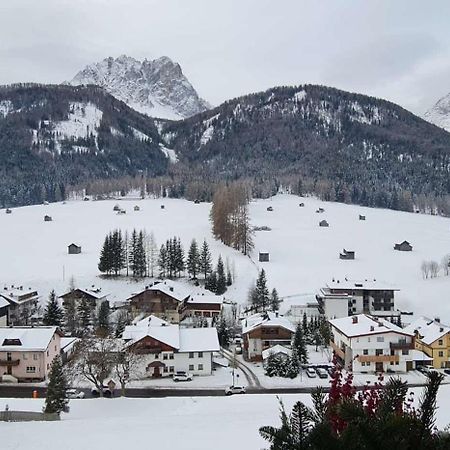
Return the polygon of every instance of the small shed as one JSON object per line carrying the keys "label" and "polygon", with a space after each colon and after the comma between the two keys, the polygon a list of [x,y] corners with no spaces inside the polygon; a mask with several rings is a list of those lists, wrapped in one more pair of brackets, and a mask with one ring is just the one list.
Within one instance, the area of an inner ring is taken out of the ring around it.
{"label": "small shed", "polygon": [[324,213],[325,211],[325,209],[321,207],[317,209],[316,212],[317,213]]}
{"label": "small shed", "polygon": [[268,206],[270,207],[267,207],[267,211],[273,211],[273,207],[272,206]]}
{"label": "small shed", "polygon": [[121,209],[116,213],[120,215],[126,214],[126,210],[125,209]]}
{"label": "small shed", "polygon": [[80,254],[81,252],[81,246],[77,245],[73,243],[68,246],[68,254]]}
{"label": "small shed", "polygon": [[84,197],[83,201],[90,201],[90,198],[88,197]]}
{"label": "small shed", "polygon": [[366,216],[364,215],[359,215],[359,220],[361,221],[365,221],[366,220]]}
{"label": "small shed", "polygon": [[299,203],[299,207],[304,207],[305,205],[303,202],[301,203]]}
{"label": "small shed", "polygon": [[161,209],[165,209],[165,205],[163,203],[161,206]]}
{"label": "small shed", "polygon": [[52,221],[52,217],[48,215],[45,215],[44,217],[44,221],[47,222],[48,222]]}
{"label": "small shed", "polygon": [[323,220],[319,222],[319,226],[322,227],[329,227],[329,223],[325,220]]}
{"label": "small shed", "polygon": [[200,200],[199,199],[195,199],[194,203],[196,204],[200,204]]}
{"label": "small shed", "polygon": [[137,205],[134,206],[134,211],[140,211],[140,207]]}
{"label": "small shed", "polygon": [[120,207],[119,204],[117,204],[113,207],[113,211],[120,211]]}
{"label": "small shed", "polygon": [[394,250],[403,251],[412,251],[412,246],[407,240],[404,241],[400,243],[396,243],[394,246]]}
{"label": "small shed", "polygon": [[11,214],[12,212],[12,210],[8,208],[7,208],[5,212],[7,214]]}
{"label": "small shed", "polygon": [[259,262],[269,262],[270,258],[270,255],[268,251],[260,251],[259,254]]}
{"label": "small shed", "polygon": [[339,258],[343,260],[354,260],[355,258],[355,252],[350,250],[343,249],[343,251],[344,252],[340,253]]}

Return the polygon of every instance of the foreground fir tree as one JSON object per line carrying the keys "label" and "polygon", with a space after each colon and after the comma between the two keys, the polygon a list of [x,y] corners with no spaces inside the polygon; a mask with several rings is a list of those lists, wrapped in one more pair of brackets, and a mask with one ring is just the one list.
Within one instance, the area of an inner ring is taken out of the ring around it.
{"label": "foreground fir tree", "polygon": [[212,269],[212,259],[208,244],[207,244],[206,240],[204,240],[202,246],[200,254],[200,263],[199,268],[205,279],[205,281],[210,273],[211,273]]}
{"label": "foreground fir tree", "polygon": [[262,311],[267,311],[270,301],[269,291],[267,287],[267,282],[265,273],[264,269],[261,269],[256,284],[256,289],[255,294],[258,308]]}
{"label": "foreground fir tree", "polygon": [[292,348],[296,353],[300,363],[303,364],[308,364],[308,355],[305,336],[304,334],[302,325],[299,323],[296,328],[292,344]]}
{"label": "foreground fir tree", "polygon": [[312,395],[313,408],[309,408],[299,401],[295,404],[291,414],[287,414],[282,403],[280,402],[281,427],[264,426],[260,428],[260,435],[269,442],[271,450],[321,450],[325,449],[368,450],[442,450],[450,448],[450,434],[438,431],[435,426],[436,402],[438,392],[443,376],[437,372],[431,372],[418,404],[414,406],[406,384],[399,379],[391,378],[383,385],[382,380],[357,392],[350,374],[344,380],[340,369],[335,368],[329,394],[317,389]]}
{"label": "foreground fir tree", "polygon": [[102,336],[100,337],[105,337],[109,335],[111,330],[110,327],[110,307],[109,302],[106,300],[101,303],[98,314],[98,318],[97,335]]}
{"label": "foreground fir tree", "polygon": [[187,270],[193,279],[196,279],[199,272],[200,266],[200,254],[198,248],[197,242],[194,238],[190,245],[187,258],[186,264]]}
{"label": "foreground fir tree", "polygon": [[65,410],[69,401],[66,396],[66,392],[68,385],[63,369],[61,358],[57,355],[53,360],[49,374],[49,381],[47,389],[44,412],[49,413],[59,413]]}
{"label": "foreground fir tree", "polygon": [[64,314],[61,308],[58,303],[55,291],[53,289],[49,295],[49,299],[47,303],[43,317],[43,321],[44,325],[49,326],[57,326],[59,327],[63,325]]}
{"label": "foreground fir tree", "polygon": [[226,292],[227,286],[226,279],[223,261],[221,256],[219,256],[217,264],[216,273],[217,273],[216,294],[221,295]]}

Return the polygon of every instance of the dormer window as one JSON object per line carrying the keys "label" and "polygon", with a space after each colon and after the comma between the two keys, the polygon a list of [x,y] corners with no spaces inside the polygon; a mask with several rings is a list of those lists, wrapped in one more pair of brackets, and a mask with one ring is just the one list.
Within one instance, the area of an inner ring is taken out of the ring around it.
{"label": "dormer window", "polygon": [[2,345],[5,346],[21,346],[22,344],[20,340],[21,339],[11,339],[5,338]]}

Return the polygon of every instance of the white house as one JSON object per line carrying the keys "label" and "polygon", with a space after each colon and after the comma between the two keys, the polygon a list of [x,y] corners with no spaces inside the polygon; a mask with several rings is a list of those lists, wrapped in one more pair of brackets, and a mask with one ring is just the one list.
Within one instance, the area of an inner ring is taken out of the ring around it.
{"label": "white house", "polygon": [[333,279],[332,282],[327,283],[326,287],[320,289],[316,296],[319,306],[320,312],[328,319],[332,319],[349,316],[357,314],[368,314],[387,319],[392,319],[397,320],[400,315],[400,311],[395,310],[394,295],[399,289],[382,282],[375,280],[337,280]]}
{"label": "white house", "polygon": [[22,286],[18,287],[13,286],[10,288],[5,287],[0,293],[0,297],[7,301],[9,303],[8,322],[9,325],[28,325],[32,323],[37,306],[39,298],[38,292],[30,288],[28,290],[23,288]]}
{"label": "white house", "polygon": [[7,326],[8,322],[8,312],[10,305],[10,304],[7,300],[2,297],[0,297],[0,326],[2,327]]}
{"label": "white house", "polygon": [[413,369],[414,353],[414,335],[384,319],[373,317],[363,314],[353,316],[329,320],[333,337],[331,343],[332,348],[345,367],[357,372],[384,372],[388,371],[403,372]]}
{"label": "white house", "polygon": [[60,341],[62,334],[57,327],[6,327],[0,329],[0,378],[5,375],[13,377],[19,381],[41,381],[47,378],[50,370],[51,364],[55,356],[60,355]]}
{"label": "white house", "polygon": [[179,325],[172,324],[152,315],[132,325],[126,327],[122,337],[132,351],[141,355],[145,355],[144,362],[147,376],[154,378],[173,375],[174,372],[182,370],[187,371],[195,375],[212,375],[212,361],[213,353],[220,350],[216,328],[180,328]]}

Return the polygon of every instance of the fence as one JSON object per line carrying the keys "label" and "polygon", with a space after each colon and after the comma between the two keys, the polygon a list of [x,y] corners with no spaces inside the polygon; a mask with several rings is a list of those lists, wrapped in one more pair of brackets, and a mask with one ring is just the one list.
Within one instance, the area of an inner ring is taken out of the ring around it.
{"label": "fence", "polygon": [[57,413],[32,412],[30,411],[12,411],[9,410],[5,411],[0,411],[0,421],[13,422],[39,421],[55,421],[60,420],[60,415]]}

